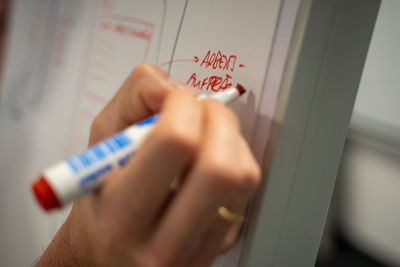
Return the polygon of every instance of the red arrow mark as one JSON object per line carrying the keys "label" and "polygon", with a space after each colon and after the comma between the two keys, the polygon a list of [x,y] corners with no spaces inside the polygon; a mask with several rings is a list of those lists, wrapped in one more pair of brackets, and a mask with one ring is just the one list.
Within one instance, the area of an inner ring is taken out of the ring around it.
{"label": "red arrow mark", "polygon": [[162,67],[173,63],[182,62],[193,62],[197,63],[199,60],[200,59],[196,56],[195,55],[193,59],[180,59],[164,62],[158,65],[158,67]]}

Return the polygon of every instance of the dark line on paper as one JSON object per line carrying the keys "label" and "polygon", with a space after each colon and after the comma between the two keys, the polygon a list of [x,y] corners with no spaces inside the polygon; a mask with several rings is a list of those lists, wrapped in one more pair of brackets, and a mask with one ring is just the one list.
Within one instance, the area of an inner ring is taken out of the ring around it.
{"label": "dark line on paper", "polygon": [[162,0],[163,4],[162,19],[161,24],[160,31],[158,43],[158,47],[155,62],[157,66],[159,63],[159,58],[161,47],[162,41],[165,25],[166,16],[167,8],[167,0]]}
{"label": "dark line on paper", "polygon": [[[175,41],[173,48],[172,54],[171,57],[171,62],[173,61],[177,45],[177,44],[181,30],[182,26],[186,11],[188,3],[189,0],[186,0],[182,15],[178,29],[178,30]],[[171,63],[168,67],[168,74],[170,74],[170,72],[172,64]]]}

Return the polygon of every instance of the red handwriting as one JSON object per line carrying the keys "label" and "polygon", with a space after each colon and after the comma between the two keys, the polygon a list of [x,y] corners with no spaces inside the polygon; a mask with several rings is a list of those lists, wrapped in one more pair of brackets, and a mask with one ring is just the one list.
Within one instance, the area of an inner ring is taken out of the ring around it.
{"label": "red handwriting", "polygon": [[163,67],[169,65],[173,63],[184,62],[193,62],[197,63],[199,60],[197,56],[193,56],[195,57],[192,59],[178,59],[172,60],[158,64],[158,67]]}
{"label": "red handwriting", "polygon": [[137,28],[133,26],[120,23],[113,23],[109,21],[104,22],[100,24],[100,29],[103,31],[111,30],[121,35],[123,35],[135,37],[150,41],[151,37],[152,37],[152,33],[148,28],[138,29]]}
{"label": "red handwriting", "polygon": [[116,3],[115,2],[117,1],[113,0],[103,0],[102,3],[102,8],[104,11],[108,11],[108,12],[112,11]]}
{"label": "red handwriting", "polygon": [[[226,89],[232,86],[232,77],[229,73],[225,73],[225,76],[213,75],[203,78],[199,78],[197,73],[193,73],[189,78],[186,83],[188,85],[198,89],[203,90],[215,92]],[[211,52],[211,50],[208,50],[201,62],[199,67],[203,67],[206,69],[210,67],[214,70],[224,71],[222,72],[234,72],[237,62],[237,55],[225,55],[219,50],[216,52]],[[200,62],[198,57],[196,56],[192,59],[184,59],[169,61],[159,65],[162,66],[178,62],[192,61],[196,64]],[[245,64],[238,64],[238,68],[245,68]]]}
{"label": "red handwriting", "polygon": [[232,86],[231,78],[233,77],[228,74],[224,77],[213,75],[209,77],[207,77],[203,79],[198,79],[196,73],[193,73],[190,77],[186,84],[187,84],[195,88],[197,88],[201,90],[210,90],[214,92],[218,92],[220,90],[224,90]]}
{"label": "red handwriting", "polygon": [[200,65],[201,68],[204,64],[206,68],[210,66],[214,69],[228,70],[228,69],[233,72],[235,68],[235,65],[237,57],[236,55],[230,55],[228,58],[227,56],[223,54],[218,49],[217,53],[212,53],[212,55],[210,49],[205,56],[203,60]]}

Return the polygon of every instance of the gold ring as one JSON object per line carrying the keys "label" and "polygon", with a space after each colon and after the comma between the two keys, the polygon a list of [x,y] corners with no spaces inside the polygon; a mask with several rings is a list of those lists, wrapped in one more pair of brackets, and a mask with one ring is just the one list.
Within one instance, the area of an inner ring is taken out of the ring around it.
{"label": "gold ring", "polygon": [[234,213],[227,209],[226,207],[222,206],[218,208],[218,213],[221,218],[233,223],[241,223],[244,221],[244,217],[243,215]]}

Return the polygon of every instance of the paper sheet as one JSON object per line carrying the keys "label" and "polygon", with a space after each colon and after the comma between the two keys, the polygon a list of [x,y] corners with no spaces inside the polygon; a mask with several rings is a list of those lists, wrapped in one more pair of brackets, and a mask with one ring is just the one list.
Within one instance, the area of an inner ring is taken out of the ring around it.
{"label": "paper sheet", "polygon": [[[10,42],[12,46],[8,59],[2,97],[0,142],[2,149],[2,167],[8,178],[2,181],[2,188],[18,188],[19,195],[27,194],[27,185],[42,168],[68,154],[74,153],[86,147],[91,123],[94,117],[114,94],[134,67],[144,61],[150,62],[169,72],[172,77],[195,87],[198,92],[209,94],[238,83],[242,84],[250,91],[231,107],[240,118],[244,135],[257,152],[256,156],[260,161],[268,132],[268,127],[255,135],[259,111],[267,109],[271,116],[275,106],[278,86],[265,88],[265,80],[279,12],[281,0],[224,0],[220,1],[204,0],[108,0],[62,1],[36,0],[28,4],[22,0],[17,0],[15,6],[18,19],[12,29],[15,34]],[[45,246],[66,215],[53,217],[57,223],[50,223],[48,217],[44,218],[32,206],[20,208],[37,219],[25,231],[42,233],[49,229],[47,235],[35,238],[27,247],[38,247],[30,252]],[[236,266],[240,253],[240,243],[227,257],[219,259],[214,266]],[[2,203],[15,199],[14,195],[3,194]],[[14,220],[24,220],[22,216],[9,217],[7,225],[12,225]],[[16,250],[17,244],[6,241],[10,251]],[[25,166],[19,169],[12,163],[17,160]],[[25,153],[23,157],[18,153],[9,153],[23,149]],[[8,233],[5,240],[17,239]],[[25,199],[19,206],[23,206],[30,201]],[[27,265],[20,262],[12,265]]]}
{"label": "paper sheet", "polygon": [[[197,89],[199,93],[210,94],[241,82],[250,92],[231,106],[240,119],[244,136],[255,147],[264,147],[268,132],[266,132],[261,142],[253,143],[254,129],[257,118],[261,96],[264,88],[265,76],[279,12],[280,0],[264,1],[245,1],[237,0],[213,1],[209,0],[173,1],[148,1],[145,6],[137,1],[120,1],[101,6],[98,12],[94,37],[92,43],[89,65],[85,79],[79,117],[77,127],[76,150],[84,148],[87,144],[90,125],[94,117],[117,90],[133,67],[143,61],[151,62],[170,72],[171,76]],[[240,253],[240,244],[224,259],[219,259],[215,266],[236,266]],[[274,92],[268,92],[272,97],[261,104],[268,105],[274,110],[278,87]],[[261,148],[257,156],[261,159],[263,149]]]}

